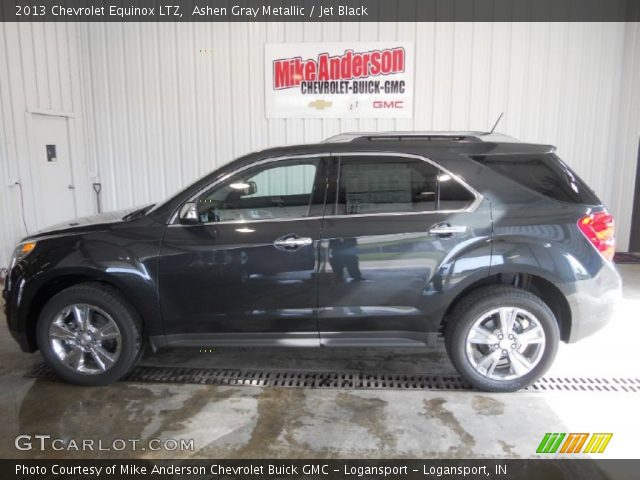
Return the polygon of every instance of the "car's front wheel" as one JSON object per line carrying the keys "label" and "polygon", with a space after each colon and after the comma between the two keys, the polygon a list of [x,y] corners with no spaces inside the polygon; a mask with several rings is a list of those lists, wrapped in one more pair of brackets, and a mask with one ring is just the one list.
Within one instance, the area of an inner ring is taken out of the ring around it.
{"label": "car's front wheel", "polygon": [[117,290],[105,285],[94,283],[85,283],[68,288],[58,293],[47,302],[39,317],[36,331],[39,348],[47,363],[61,379],[73,384],[97,386],[113,383],[126,374],[133,367],[141,350],[141,330],[138,315],[128,302]]}
{"label": "car's front wheel", "polygon": [[496,392],[513,392],[530,385],[547,371],[555,357],[559,341],[559,328],[554,314],[540,298],[527,291],[514,287],[496,285],[479,289],[464,297],[454,309],[445,332],[449,355],[454,365],[465,380],[478,389]]}

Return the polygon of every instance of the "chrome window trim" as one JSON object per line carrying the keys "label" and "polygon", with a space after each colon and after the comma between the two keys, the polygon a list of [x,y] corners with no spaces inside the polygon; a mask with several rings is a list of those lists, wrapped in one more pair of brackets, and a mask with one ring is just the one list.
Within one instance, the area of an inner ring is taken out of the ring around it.
{"label": "chrome window trim", "polygon": [[[476,210],[483,200],[483,196],[472,187],[461,177],[428,158],[420,155],[407,153],[382,151],[354,151],[334,153],[330,152],[296,155],[297,154],[267,158],[241,167],[227,174],[199,190],[176,209],[170,218],[168,226],[190,227],[206,225],[241,224],[248,224],[270,222],[316,220],[324,218],[358,218],[365,217],[398,216],[435,214],[469,213]],[[476,198],[467,208],[451,210],[437,210],[413,212],[382,212],[344,215],[332,214],[320,216],[247,220],[230,220],[184,225],[177,222],[177,215],[183,205],[194,200],[208,190],[241,172],[254,167],[269,163],[288,160],[333,157],[344,157],[347,156],[387,156],[417,159],[425,162],[444,172],[467,189]]]}
{"label": "chrome window trim", "polygon": [[221,225],[228,224],[245,225],[258,223],[273,222],[301,221],[310,220],[318,220],[324,218],[321,216],[312,216],[308,217],[303,217],[281,218],[264,219],[248,220],[228,220],[213,222],[209,222],[193,224],[188,224],[184,225],[179,223],[169,224],[168,227],[195,227],[205,225]]}

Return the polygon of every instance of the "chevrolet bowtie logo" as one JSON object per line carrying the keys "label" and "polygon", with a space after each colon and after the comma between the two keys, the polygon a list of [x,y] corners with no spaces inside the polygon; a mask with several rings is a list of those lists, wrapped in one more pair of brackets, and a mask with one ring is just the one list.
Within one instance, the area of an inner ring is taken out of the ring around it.
{"label": "chevrolet bowtie logo", "polygon": [[309,101],[308,107],[313,108],[317,110],[323,110],[332,106],[332,102],[327,101],[320,99],[310,102]]}

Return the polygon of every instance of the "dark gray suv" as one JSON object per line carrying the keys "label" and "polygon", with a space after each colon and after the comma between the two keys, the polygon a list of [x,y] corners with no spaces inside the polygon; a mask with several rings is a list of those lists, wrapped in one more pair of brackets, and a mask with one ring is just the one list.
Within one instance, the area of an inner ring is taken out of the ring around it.
{"label": "dark gray suv", "polygon": [[448,355],[462,376],[477,388],[492,391],[514,391],[532,383],[550,367],[560,341],[573,342],[598,330],[607,320],[620,294],[621,280],[611,260],[614,252],[614,220],[591,189],[546,145],[524,144],[502,135],[473,132],[445,133],[404,133],[344,134],[319,144],[268,149],[242,157],[209,174],[166,201],[134,210],[78,219],[25,238],[16,249],[4,290],[9,328],[25,352],[39,350],[58,376],[76,384],[99,385],[118,380],[132,368],[145,347],[279,346],[342,347],[365,346],[395,347],[424,345],[443,334]]}

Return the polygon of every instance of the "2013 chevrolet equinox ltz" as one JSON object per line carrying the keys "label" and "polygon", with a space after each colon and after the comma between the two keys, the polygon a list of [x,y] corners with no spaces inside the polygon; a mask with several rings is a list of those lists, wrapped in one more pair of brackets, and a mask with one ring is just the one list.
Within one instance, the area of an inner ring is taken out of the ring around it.
{"label": "2013 chevrolet equinox ltz", "polygon": [[491,391],[514,391],[533,383],[552,364],[559,341],[574,342],[602,328],[620,294],[621,280],[611,260],[614,252],[613,219],[591,189],[545,145],[524,144],[502,135],[472,132],[434,133],[343,134],[320,144],[270,149],[244,156],[211,173],[164,202],[133,211],[98,215],[59,225],[25,238],[16,248],[4,289],[8,326],[24,351],[39,350],[59,377],[75,384],[102,385],[118,380],[130,370],[147,344],[154,349],[171,346],[368,346],[395,347],[423,345],[443,333],[448,354],[461,375],[476,388]]}

